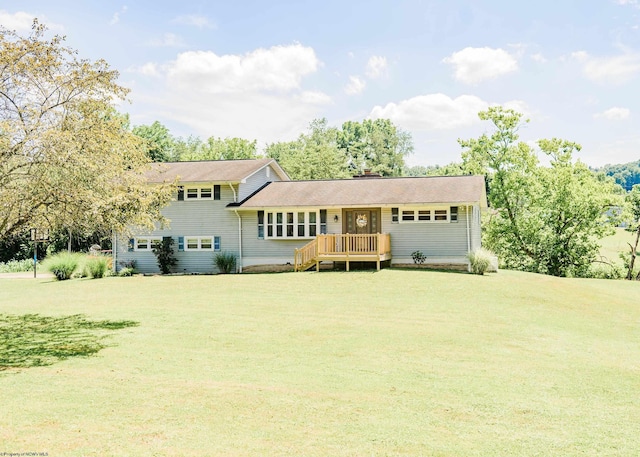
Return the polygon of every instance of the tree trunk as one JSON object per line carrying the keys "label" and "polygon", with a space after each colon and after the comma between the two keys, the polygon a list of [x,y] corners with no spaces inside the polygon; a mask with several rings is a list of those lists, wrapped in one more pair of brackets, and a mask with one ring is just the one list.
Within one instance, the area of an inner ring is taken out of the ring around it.
{"label": "tree trunk", "polygon": [[[633,247],[629,242],[631,253],[627,278],[630,281],[633,277],[633,273],[635,261],[636,257],[637,249],[640,239],[640,224],[638,227],[635,243]],[[635,279],[640,281],[640,271]]]}

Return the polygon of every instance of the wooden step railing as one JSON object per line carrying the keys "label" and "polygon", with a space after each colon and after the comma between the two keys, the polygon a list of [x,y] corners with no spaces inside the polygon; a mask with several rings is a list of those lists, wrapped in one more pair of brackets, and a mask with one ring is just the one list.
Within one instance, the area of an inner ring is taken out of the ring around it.
{"label": "wooden step railing", "polygon": [[390,234],[322,234],[301,248],[295,250],[294,271],[303,271],[322,260],[343,261],[347,262],[347,270],[349,261],[376,261],[379,269],[380,260],[386,260],[391,258]]}

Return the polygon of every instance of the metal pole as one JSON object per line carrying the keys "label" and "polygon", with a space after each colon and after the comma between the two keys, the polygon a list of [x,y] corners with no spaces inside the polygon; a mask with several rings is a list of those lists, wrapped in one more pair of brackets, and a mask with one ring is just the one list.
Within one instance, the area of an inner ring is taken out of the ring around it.
{"label": "metal pole", "polygon": [[37,276],[37,241],[35,240],[33,241],[34,249],[34,278],[38,277]]}

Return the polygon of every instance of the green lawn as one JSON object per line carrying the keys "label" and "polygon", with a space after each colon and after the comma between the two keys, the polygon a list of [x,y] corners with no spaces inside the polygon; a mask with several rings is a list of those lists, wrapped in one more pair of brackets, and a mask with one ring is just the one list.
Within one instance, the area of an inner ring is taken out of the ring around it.
{"label": "green lawn", "polygon": [[628,243],[634,244],[635,242],[636,234],[625,230],[621,228],[616,228],[615,234],[604,238],[601,241],[600,255],[602,260],[623,266],[623,262],[620,258],[619,254],[623,252],[628,253],[630,249]]}
{"label": "green lawn", "polygon": [[0,452],[47,452],[49,456],[581,456],[636,456],[640,454],[640,319],[640,282],[568,279],[505,271],[484,277],[458,273],[389,269],[378,272],[337,272],[207,276],[114,278],[58,282],[28,279],[0,279],[0,314],[19,315],[30,313],[57,317],[80,314],[91,320],[131,321],[139,324],[106,332],[106,347],[91,357],[73,357],[46,367],[0,370]]}

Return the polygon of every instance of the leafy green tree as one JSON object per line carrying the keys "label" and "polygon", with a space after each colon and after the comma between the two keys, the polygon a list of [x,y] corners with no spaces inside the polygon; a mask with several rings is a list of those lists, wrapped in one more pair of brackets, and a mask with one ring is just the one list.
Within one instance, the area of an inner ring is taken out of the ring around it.
{"label": "leafy green tree", "polygon": [[145,184],[144,173],[149,164],[143,141],[129,130],[128,119],[114,111],[113,102],[126,96],[128,90],[117,84],[118,73],[101,60],[94,62],[77,58],[74,50],[63,46],[63,38],[55,36],[49,40],[45,39],[45,27],[34,21],[32,33],[26,38],[0,27],[0,238],[24,232],[30,228],[68,229],[79,232],[122,230],[131,225],[153,226],[153,222],[162,218],[160,210],[171,198],[170,186],[149,187]]}
{"label": "leafy green tree", "polygon": [[346,156],[351,174],[358,174],[367,169],[385,176],[401,176],[405,165],[404,158],[413,152],[413,144],[410,134],[398,128],[389,119],[381,119],[371,120],[367,119],[361,122],[348,121],[344,123],[337,136],[337,144]]}
{"label": "leafy green tree", "polygon": [[266,155],[277,160],[290,177],[295,180],[320,179],[336,179],[350,177],[345,157],[342,152],[338,149],[336,140],[338,132],[336,128],[329,127],[326,119],[320,119],[310,122],[309,133],[300,135],[296,141],[276,143],[267,146]]}
{"label": "leafy green tree", "polygon": [[[626,279],[630,280],[633,279],[636,258],[638,253],[638,246],[640,242],[640,184],[635,184],[626,197],[626,215],[627,223],[626,230],[635,234],[636,236],[633,244],[629,243],[629,253],[622,255],[623,260],[625,260],[627,271]],[[640,273],[639,271],[635,277],[636,280],[640,280]]]}
{"label": "leafy green tree", "polygon": [[211,137],[205,142],[191,136],[187,141],[180,155],[180,160],[186,161],[191,160],[223,160],[246,159],[254,159],[259,157],[257,150],[257,140],[252,141],[240,138],[219,138]]}
{"label": "leafy green tree", "polygon": [[158,121],[154,121],[150,126],[142,125],[134,127],[132,131],[134,134],[146,140],[148,151],[148,155],[153,162],[164,162],[176,160],[175,142],[168,129]]}
{"label": "leafy green tree", "polygon": [[452,162],[452,163],[442,166],[438,165],[432,166],[417,166],[405,168],[403,175],[406,176],[418,177],[427,176],[460,176],[466,174],[461,163]]}
{"label": "leafy green tree", "polygon": [[598,170],[609,176],[612,176],[616,182],[620,185],[627,191],[631,191],[632,187],[637,184],[640,184],[640,160],[622,164],[606,165]]}
{"label": "leafy green tree", "polygon": [[485,226],[485,240],[488,247],[498,254],[507,267],[560,276],[585,274],[590,264],[595,258],[599,249],[599,240],[613,230],[604,213],[618,202],[614,183],[603,176],[595,174],[580,162],[573,162],[573,153],[581,148],[578,144],[559,139],[539,140],[538,147],[550,160],[550,167],[540,166],[536,153],[528,144],[518,141],[518,131],[523,122],[521,113],[499,107],[492,107],[479,113],[480,119],[491,121],[496,129],[492,135],[484,134],[478,139],[458,140],[464,150],[462,156],[465,171],[477,174],[486,174],[489,182],[488,198],[491,208],[491,215]]}

